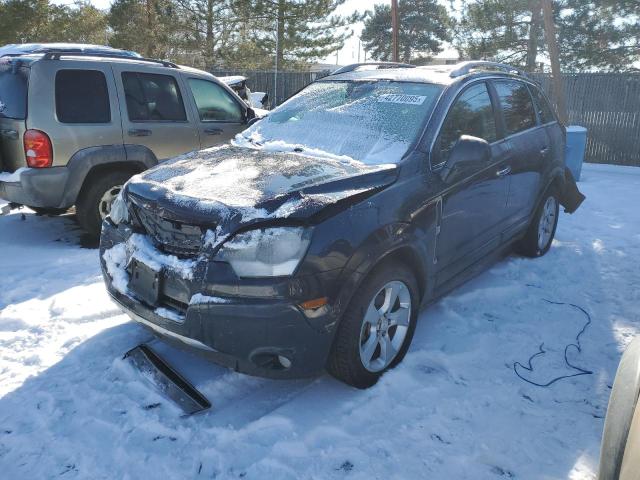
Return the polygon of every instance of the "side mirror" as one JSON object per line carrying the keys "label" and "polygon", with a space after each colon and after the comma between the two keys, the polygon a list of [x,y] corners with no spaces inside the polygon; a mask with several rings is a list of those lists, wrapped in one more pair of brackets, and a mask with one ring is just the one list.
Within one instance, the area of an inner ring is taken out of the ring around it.
{"label": "side mirror", "polygon": [[440,171],[440,176],[445,183],[450,183],[478,170],[484,165],[488,165],[491,157],[491,150],[489,144],[486,140],[472,136],[462,135],[451,151],[448,160]]}

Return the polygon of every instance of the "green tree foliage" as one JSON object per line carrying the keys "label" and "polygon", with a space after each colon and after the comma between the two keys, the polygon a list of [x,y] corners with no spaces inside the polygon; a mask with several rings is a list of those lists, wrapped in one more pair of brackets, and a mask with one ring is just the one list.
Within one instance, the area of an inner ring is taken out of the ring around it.
{"label": "green tree foliage", "polygon": [[[445,7],[436,0],[399,0],[399,48],[401,61],[408,62],[418,62],[423,61],[442,51],[443,42],[451,41],[451,33],[452,21]],[[366,13],[365,26],[361,37],[366,49],[375,60],[388,61],[392,59],[391,7],[387,4],[379,4],[374,6],[374,10]]]}
{"label": "green tree foliage", "polygon": [[342,48],[346,39],[353,34],[349,26],[360,18],[358,14],[345,17],[336,14],[336,9],[347,0],[245,0],[242,4],[242,13],[247,25],[246,31],[247,37],[240,40],[250,42],[261,59],[272,59],[276,56],[279,66],[285,67],[318,60]]}
{"label": "green tree foliage", "polygon": [[0,45],[11,43],[40,42],[64,42],[105,43],[106,15],[88,2],[78,2],[71,6],[50,4],[47,0],[9,0],[0,3]]}
{"label": "green tree foliage", "polygon": [[603,0],[592,2],[585,2],[581,0],[564,0],[556,6],[556,21],[560,24],[559,38],[563,68],[568,71],[600,70],[623,71],[633,69],[635,64],[640,61],[640,0]]}
{"label": "green tree foliage", "polygon": [[456,37],[456,42],[465,58],[478,59],[492,59],[527,68],[532,71],[535,67],[540,47],[544,45],[543,40],[543,21],[541,13],[541,5],[539,0],[481,0],[465,4]]}
{"label": "green tree foliage", "polygon": [[[632,69],[635,62],[640,61],[640,3],[636,0],[598,0],[587,2],[583,0],[555,0],[553,4],[559,40],[562,68],[567,71],[599,70],[622,71]],[[460,23],[455,42],[464,57],[476,59],[491,59],[506,62],[532,70],[547,57],[540,0],[472,0],[464,2]]]}
{"label": "green tree foliage", "polygon": [[173,43],[172,41],[179,25],[174,16],[175,10],[174,5],[171,0],[114,0],[108,15],[108,22],[112,32],[110,43],[113,47],[136,51],[147,57],[167,58],[171,52]]}

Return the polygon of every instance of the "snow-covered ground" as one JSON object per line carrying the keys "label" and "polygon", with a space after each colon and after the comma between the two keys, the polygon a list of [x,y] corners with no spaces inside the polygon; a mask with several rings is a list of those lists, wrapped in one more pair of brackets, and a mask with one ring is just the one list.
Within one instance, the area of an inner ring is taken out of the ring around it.
{"label": "snow-covered ground", "polygon": [[[423,312],[413,343],[405,361],[369,391],[356,391],[326,376],[304,381],[273,381],[240,375],[156,343],[154,347],[169,357],[214,403],[211,412],[183,419],[121,356],[124,352],[152,336],[119,312],[104,292],[96,249],[84,249],[72,218],[39,217],[26,210],[0,218],[0,477],[10,479],[68,478],[371,479],[501,479],[593,478],[596,471],[601,430],[613,376],[623,348],[640,329],[640,169],[588,165],[579,186],[589,198],[575,216],[562,215],[556,241],[548,256],[536,261],[512,256]],[[582,351],[568,350],[571,364],[594,373],[561,380],[546,389],[524,382],[514,372],[514,362],[525,364],[544,342],[545,355],[534,358],[532,373],[517,366],[518,373],[536,383],[546,383],[559,376],[580,373],[564,365],[564,346],[574,341],[588,318],[570,303],[585,309],[594,321],[580,338]]]}

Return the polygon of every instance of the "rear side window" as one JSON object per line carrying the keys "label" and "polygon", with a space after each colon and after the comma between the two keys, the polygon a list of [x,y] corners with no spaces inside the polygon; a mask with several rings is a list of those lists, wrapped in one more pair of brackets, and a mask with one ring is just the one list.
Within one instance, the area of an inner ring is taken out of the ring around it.
{"label": "rear side window", "polygon": [[530,90],[533,95],[538,113],[541,123],[545,124],[556,121],[556,118],[553,112],[553,110],[547,99],[542,94],[538,89],[534,87],[530,87]]}
{"label": "rear side window", "polygon": [[109,123],[111,119],[109,96],[105,75],[101,71],[91,70],[79,70],[69,69],[57,71],[55,82],[55,91],[56,113],[58,120],[63,123],[76,124],[96,124]]}
{"label": "rear side window", "polygon": [[243,112],[237,101],[222,87],[212,82],[194,78],[187,80],[192,91],[201,121],[205,122],[210,121],[222,121],[240,123],[243,121]]}
{"label": "rear side window", "polygon": [[10,60],[0,59],[0,118],[25,119],[27,111],[27,102],[28,80],[29,69],[22,67]]}
{"label": "rear side window", "polygon": [[187,121],[183,100],[176,80],[173,76],[156,74],[129,72],[123,72],[122,77],[129,120],[133,122],[155,121],[182,122]]}
{"label": "rear side window", "polygon": [[528,129],[534,127],[537,123],[533,102],[527,86],[521,82],[513,81],[500,81],[495,83],[496,90],[500,101],[507,131],[507,134],[511,135]]}
{"label": "rear side window", "polygon": [[433,160],[433,165],[441,164],[447,161],[451,151],[461,136],[468,135],[483,139],[490,143],[497,141],[497,132],[494,112],[490,96],[485,83],[480,83],[468,88],[455,102],[451,108],[443,125],[437,144],[439,146]]}

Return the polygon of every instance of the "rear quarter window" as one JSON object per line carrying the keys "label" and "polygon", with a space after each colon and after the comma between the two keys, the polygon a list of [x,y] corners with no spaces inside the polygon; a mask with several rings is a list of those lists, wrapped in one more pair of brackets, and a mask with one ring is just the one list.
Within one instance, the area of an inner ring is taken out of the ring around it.
{"label": "rear quarter window", "polygon": [[27,111],[28,81],[29,73],[29,69],[25,67],[21,67],[15,60],[12,61],[0,59],[0,118],[9,118],[22,120],[26,119]]}
{"label": "rear quarter window", "polygon": [[109,96],[105,75],[101,71],[68,69],[58,71],[55,80],[55,90],[56,114],[59,121],[63,123],[76,124],[94,124],[109,123],[111,119]]}
{"label": "rear quarter window", "polygon": [[499,98],[504,118],[507,134],[510,135],[524,131],[537,125],[537,120],[533,102],[529,90],[525,84],[517,81],[500,81],[495,83],[496,90]]}

